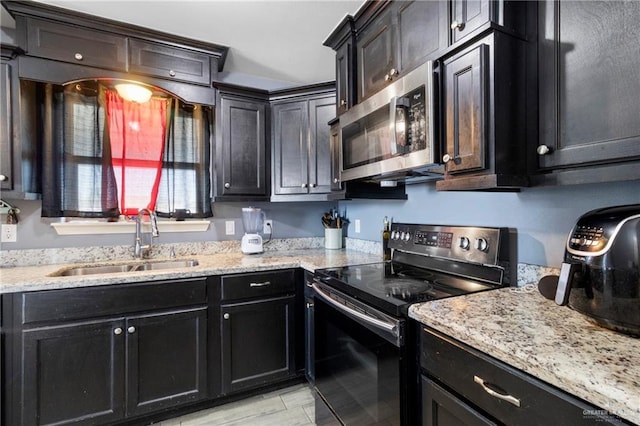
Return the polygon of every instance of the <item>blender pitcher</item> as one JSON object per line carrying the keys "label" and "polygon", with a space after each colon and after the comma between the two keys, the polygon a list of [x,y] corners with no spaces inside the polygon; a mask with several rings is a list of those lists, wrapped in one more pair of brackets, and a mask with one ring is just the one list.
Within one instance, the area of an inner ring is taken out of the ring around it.
{"label": "blender pitcher", "polygon": [[246,254],[263,253],[263,243],[262,238],[259,234],[262,230],[265,217],[265,213],[259,208],[247,207],[242,209],[242,219],[245,232],[241,242],[241,251]]}

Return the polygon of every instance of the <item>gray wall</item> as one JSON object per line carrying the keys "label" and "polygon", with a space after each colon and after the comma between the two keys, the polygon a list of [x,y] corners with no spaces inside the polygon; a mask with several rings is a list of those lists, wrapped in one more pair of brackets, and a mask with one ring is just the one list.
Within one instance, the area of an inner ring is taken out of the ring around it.
{"label": "gray wall", "polygon": [[[397,222],[458,225],[497,226],[512,228],[516,233],[518,262],[559,267],[562,261],[566,239],[578,217],[589,210],[601,207],[628,204],[640,204],[640,181],[614,183],[534,188],[526,188],[516,193],[458,192],[436,192],[434,183],[407,185],[408,201],[378,201],[366,200],[340,201],[340,211],[346,209],[349,222],[348,237],[380,241],[383,219],[385,215]],[[354,219],[361,219],[361,233],[354,233]]]}
{"label": "gray wall", "polygon": [[[265,211],[267,219],[272,219],[274,231],[272,237],[277,238],[308,237],[325,235],[320,220],[322,213],[337,205],[335,203],[316,202],[312,203],[214,203],[214,217],[210,219],[212,223],[207,232],[171,233],[162,233],[156,241],[160,244],[170,243],[231,240],[239,240],[244,233],[241,219],[241,208],[249,206],[260,207]],[[18,241],[14,243],[1,243],[0,250],[104,246],[133,244],[133,234],[89,235],[58,235],[50,225],[50,220],[40,218],[41,201],[27,201],[7,200],[15,207],[20,209],[18,229]],[[225,236],[225,224],[226,220],[235,220],[235,236]]]}
{"label": "gray wall", "polygon": [[[562,261],[566,237],[579,216],[592,209],[615,205],[640,203],[640,181],[556,187],[527,188],[515,193],[461,192],[436,192],[434,182],[407,186],[408,201],[353,200],[337,202],[341,212],[345,209],[350,222],[345,234],[352,238],[380,241],[383,217],[387,215],[396,222],[461,225],[504,226],[516,231],[518,262],[557,267]],[[60,236],[41,218],[39,201],[14,201],[13,204],[22,210],[18,227],[18,243],[2,243],[2,250],[15,249],[100,246],[131,244],[134,236],[125,234],[85,236]],[[255,207],[262,207],[269,218],[274,220],[274,238],[324,236],[320,220],[321,214],[337,203],[252,203]],[[250,203],[215,203],[212,224],[209,231],[201,233],[163,233],[157,243],[209,241],[241,238],[243,232],[240,211]],[[236,224],[236,235],[231,237],[224,235],[225,220],[234,220]],[[354,233],[354,219],[361,219],[361,233]]]}

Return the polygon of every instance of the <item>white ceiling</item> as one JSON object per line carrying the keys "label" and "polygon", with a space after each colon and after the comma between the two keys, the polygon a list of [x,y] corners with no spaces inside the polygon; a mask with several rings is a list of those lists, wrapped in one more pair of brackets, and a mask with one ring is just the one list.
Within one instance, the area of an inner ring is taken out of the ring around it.
{"label": "white ceiling", "polygon": [[[223,80],[238,83],[254,80],[257,87],[275,88],[335,80],[335,58],[333,50],[321,44],[347,13],[354,14],[362,4],[362,0],[266,0],[262,1],[228,0],[189,0],[185,1],[169,0],[37,0],[44,3],[203,41],[225,45],[230,48],[223,74]],[[10,20],[3,9],[2,26],[11,26]]]}

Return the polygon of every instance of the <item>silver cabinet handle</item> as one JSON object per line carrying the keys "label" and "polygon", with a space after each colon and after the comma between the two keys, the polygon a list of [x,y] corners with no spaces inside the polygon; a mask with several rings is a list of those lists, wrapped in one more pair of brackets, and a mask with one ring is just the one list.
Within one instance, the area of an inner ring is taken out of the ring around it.
{"label": "silver cabinet handle", "polygon": [[136,329],[134,326],[131,326],[127,328],[127,332],[130,334],[131,334],[135,333]]}
{"label": "silver cabinet handle", "polygon": [[347,103],[346,100],[342,99],[339,104],[341,107],[345,107]]}
{"label": "silver cabinet handle", "polygon": [[74,56],[75,59],[79,61],[82,61],[83,59],[83,55],[80,53],[75,53]]}
{"label": "silver cabinet handle", "polygon": [[169,72],[169,76],[174,77],[176,76],[176,72],[174,70],[170,70]]}
{"label": "silver cabinet handle", "polygon": [[122,334],[123,330],[121,327],[118,327],[114,329],[113,332],[115,335],[119,335]]}
{"label": "silver cabinet handle", "polygon": [[546,145],[539,145],[536,150],[537,154],[541,155],[545,155],[551,152],[551,149]]}
{"label": "silver cabinet handle", "polygon": [[311,186],[309,187],[313,188],[317,187],[317,184],[315,183],[313,183],[309,185]]}
{"label": "silver cabinet handle", "polygon": [[392,77],[396,76],[400,73],[399,72],[397,69],[393,68],[391,70],[390,68],[389,75]]}
{"label": "silver cabinet handle", "polygon": [[485,392],[494,397],[503,400],[512,404],[517,407],[521,407],[520,400],[512,396],[507,394],[507,395],[499,393],[488,387],[483,379],[479,377],[474,375],[474,382],[480,384]]}
{"label": "silver cabinet handle", "polygon": [[334,178],[333,181],[333,183],[338,183],[339,181],[339,179],[338,178]]}
{"label": "silver cabinet handle", "polygon": [[263,282],[254,282],[250,283],[250,287],[262,287],[271,285],[271,283],[270,281],[267,281]]}
{"label": "silver cabinet handle", "polygon": [[300,186],[303,188],[307,188],[308,184],[306,183],[304,183]]}
{"label": "silver cabinet handle", "polygon": [[306,305],[307,308],[309,309],[315,306],[314,305],[314,304],[310,302],[307,302]]}
{"label": "silver cabinet handle", "polygon": [[227,320],[230,318],[230,314],[229,313],[225,313],[223,316],[224,319]]}
{"label": "silver cabinet handle", "polygon": [[229,189],[231,185],[230,186],[230,182],[229,184],[228,182],[224,184],[224,187],[227,189]]}
{"label": "silver cabinet handle", "polygon": [[456,30],[457,29],[459,30],[463,30],[465,26],[465,23],[463,22],[453,21],[450,26],[452,30]]}
{"label": "silver cabinet handle", "polygon": [[0,182],[3,182],[8,180],[8,176],[4,175],[0,175]]}

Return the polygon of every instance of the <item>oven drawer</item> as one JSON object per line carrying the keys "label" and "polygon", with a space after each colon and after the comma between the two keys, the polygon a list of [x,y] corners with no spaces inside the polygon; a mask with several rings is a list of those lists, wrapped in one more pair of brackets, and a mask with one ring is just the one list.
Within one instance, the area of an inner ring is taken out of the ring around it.
{"label": "oven drawer", "polygon": [[294,270],[279,271],[252,273],[222,276],[221,283],[222,301],[259,298],[268,297],[292,293],[295,291]]}
{"label": "oven drawer", "polygon": [[420,364],[429,376],[434,378],[473,405],[481,409],[495,419],[506,424],[529,425],[554,424],[608,424],[615,420],[611,417],[599,418],[593,414],[585,415],[585,410],[597,414],[597,408],[547,384],[448,337],[422,326],[421,339]]}

